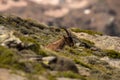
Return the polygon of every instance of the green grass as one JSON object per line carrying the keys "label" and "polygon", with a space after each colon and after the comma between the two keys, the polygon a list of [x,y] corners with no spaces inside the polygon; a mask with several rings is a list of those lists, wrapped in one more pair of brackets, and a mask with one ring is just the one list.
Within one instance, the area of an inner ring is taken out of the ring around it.
{"label": "green grass", "polygon": [[46,26],[47,28],[47,26],[43,24],[39,24],[37,21],[30,19],[23,19],[19,17],[12,15],[2,17],[4,16],[2,15],[0,15],[0,23],[6,25],[8,25],[9,23],[10,26],[18,28],[23,26],[28,28],[28,27],[32,26],[30,27],[38,27],[40,29],[44,29]]}
{"label": "green grass", "polygon": [[71,30],[74,32],[78,33],[82,32],[87,33],[91,35],[104,35],[102,33],[89,30],[82,30],[78,28],[72,28]]}
{"label": "green grass", "polygon": [[76,59],[74,59],[74,61],[75,63],[87,68],[92,69],[94,69],[92,67],[87,64],[84,63]]}
{"label": "green grass", "polygon": [[33,70],[33,72],[31,73],[36,74],[42,74],[45,70],[45,69],[40,63],[36,62],[32,63],[31,63]]}
{"label": "green grass", "polygon": [[16,53],[9,49],[4,47],[0,46],[0,67],[5,68],[15,69],[19,70],[23,70],[24,72],[25,68],[25,64],[21,62],[18,61],[20,57],[16,55]]}
{"label": "green grass", "polygon": [[32,44],[33,45],[29,46],[29,49],[35,52],[35,53],[39,53],[40,49],[40,45],[39,44],[36,40],[29,36],[25,37],[23,34],[16,32],[14,32],[14,35],[19,38],[22,42],[23,43],[26,45]]}
{"label": "green grass", "polygon": [[64,49],[65,50],[69,53],[71,54],[78,55],[80,54],[80,51],[78,49],[67,46],[65,46]]}
{"label": "green grass", "polygon": [[95,43],[85,39],[80,39],[80,41],[84,44],[86,48],[88,47],[89,48],[94,46],[95,44]]}
{"label": "green grass", "polygon": [[78,74],[70,71],[65,71],[67,72],[59,72],[58,71],[57,76],[61,77],[65,77],[69,78],[78,79],[87,80],[85,78]]}
{"label": "green grass", "polygon": [[105,50],[106,55],[110,58],[119,59],[120,59],[120,53],[116,51],[112,50]]}

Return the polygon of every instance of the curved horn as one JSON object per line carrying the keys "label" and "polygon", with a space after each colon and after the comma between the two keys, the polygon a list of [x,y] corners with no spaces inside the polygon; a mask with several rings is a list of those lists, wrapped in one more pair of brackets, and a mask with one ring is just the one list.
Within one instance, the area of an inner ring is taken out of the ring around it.
{"label": "curved horn", "polygon": [[70,38],[71,35],[69,31],[64,27],[61,28],[64,29],[67,34],[67,36],[69,36]]}

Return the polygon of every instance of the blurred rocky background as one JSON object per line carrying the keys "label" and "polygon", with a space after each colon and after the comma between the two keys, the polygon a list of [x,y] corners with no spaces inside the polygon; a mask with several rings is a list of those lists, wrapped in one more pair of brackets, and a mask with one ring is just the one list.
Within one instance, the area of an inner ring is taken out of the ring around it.
{"label": "blurred rocky background", "polygon": [[120,26],[119,28],[120,22],[120,16],[119,9],[120,1],[118,0],[0,0],[0,14],[9,15],[15,15],[26,18],[31,18],[37,20],[50,26],[59,26],[74,27],[78,27],[82,29],[87,29],[96,31],[101,32],[108,35],[116,36],[120,36]]}

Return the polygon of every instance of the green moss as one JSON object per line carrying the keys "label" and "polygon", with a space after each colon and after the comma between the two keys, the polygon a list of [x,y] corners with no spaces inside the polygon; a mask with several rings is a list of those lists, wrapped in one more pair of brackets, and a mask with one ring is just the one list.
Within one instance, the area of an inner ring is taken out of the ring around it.
{"label": "green moss", "polygon": [[36,21],[30,18],[26,19],[25,20],[29,25],[37,27],[41,29],[47,28],[47,25],[44,24],[40,24]]}
{"label": "green moss", "polygon": [[93,47],[95,44],[95,43],[85,39],[80,39],[80,40],[85,46],[87,48]]}
{"label": "green moss", "polygon": [[29,45],[29,49],[33,51],[38,55],[47,56],[47,52],[43,49],[40,48],[40,45],[37,41],[30,37],[22,37],[20,38],[23,43],[28,43],[26,44],[32,43],[34,45],[30,46]]}
{"label": "green moss", "polygon": [[79,55],[80,53],[80,51],[78,49],[69,47],[70,46],[65,46],[64,48],[67,52],[75,55]]}
{"label": "green moss", "polygon": [[22,70],[24,71],[25,69],[25,64],[18,61],[19,59],[19,58],[16,54],[16,53],[9,49],[4,47],[0,46],[0,67],[9,68],[13,69]]}
{"label": "green moss", "polygon": [[101,33],[89,30],[82,30],[78,28],[72,28],[71,30],[74,32],[78,33],[82,32],[87,33],[91,35],[104,35]]}
{"label": "green moss", "polygon": [[57,80],[54,75],[53,77],[50,73],[48,76],[47,74],[47,79],[50,80]]}
{"label": "green moss", "polygon": [[35,53],[39,53],[40,47],[39,43],[37,42],[33,39],[29,37],[24,37],[23,39],[22,37],[22,42],[26,44],[31,44],[33,45],[29,46],[29,49],[35,52]]}
{"label": "green moss", "polygon": [[74,73],[70,71],[65,71],[67,72],[59,72],[57,75],[57,76],[62,77],[66,77],[75,79],[79,79],[86,80],[85,78],[80,75],[76,73]]}
{"label": "green moss", "polygon": [[91,69],[94,69],[92,67],[87,64],[84,63],[76,59],[74,59],[74,62],[77,64],[79,64],[84,67]]}
{"label": "green moss", "polygon": [[29,74],[26,74],[27,79],[30,80],[39,80],[37,75],[36,77],[35,74],[31,73],[27,73]]}
{"label": "green moss", "polygon": [[25,43],[38,43],[32,38],[27,36],[27,37],[21,35],[20,37],[19,35],[20,40]]}
{"label": "green moss", "polygon": [[45,69],[40,63],[34,62],[36,63],[31,63],[33,67],[33,73],[36,74],[42,74],[45,70]]}
{"label": "green moss", "polygon": [[37,55],[48,56],[50,53],[49,52],[44,50],[45,49],[39,49],[39,53],[38,51]]}
{"label": "green moss", "polygon": [[38,23],[37,21],[30,19],[24,19],[20,17],[14,16],[13,15],[7,16],[0,15],[0,24],[6,27],[9,27],[9,29],[14,29],[15,30],[16,28],[17,31],[21,31],[21,33],[26,34],[35,34],[33,33],[39,30],[42,30],[46,28],[47,28],[47,26],[41,23]]}
{"label": "green moss", "polygon": [[105,50],[106,55],[111,58],[118,59],[120,59],[120,53],[116,51],[112,50]]}
{"label": "green moss", "polygon": [[40,47],[39,43],[34,39],[28,36],[26,37],[19,33],[15,32],[14,35],[18,37],[24,44],[29,45],[27,44],[31,44],[33,45],[29,46],[29,49],[35,52],[35,53],[39,53]]}
{"label": "green moss", "polygon": [[18,28],[23,26],[27,28],[31,26],[32,27],[38,27],[40,29],[44,29],[46,26],[44,24],[40,24],[36,21],[31,19],[23,19],[19,17],[12,15],[2,17],[4,16],[2,15],[0,15],[0,20],[1,24],[7,24],[13,27],[14,27]]}

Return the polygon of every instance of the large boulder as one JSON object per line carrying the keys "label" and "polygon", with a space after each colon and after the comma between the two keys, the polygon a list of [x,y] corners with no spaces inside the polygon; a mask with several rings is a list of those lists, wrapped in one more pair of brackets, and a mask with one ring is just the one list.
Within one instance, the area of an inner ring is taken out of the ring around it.
{"label": "large boulder", "polygon": [[76,73],[78,73],[78,71],[77,67],[73,61],[69,59],[62,57],[56,57],[52,56],[50,57],[45,57],[42,59],[44,64],[52,70],[59,71],[72,71]]}
{"label": "large boulder", "polygon": [[15,36],[14,35],[13,33],[15,32],[11,30],[9,30],[4,26],[0,26],[0,45],[8,47],[13,46],[15,47],[16,46],[21,43],[21,40]]}

